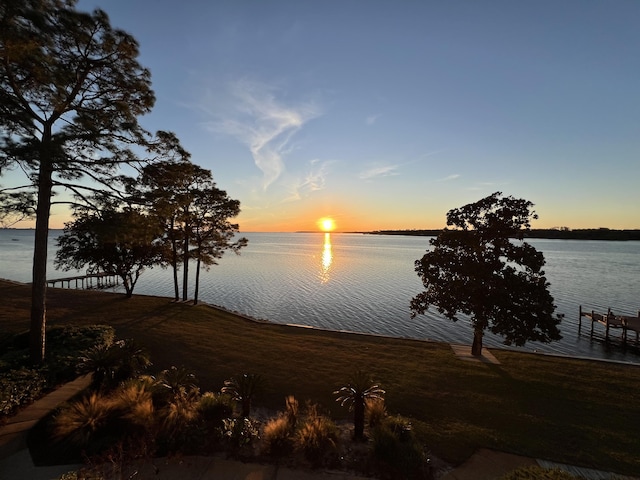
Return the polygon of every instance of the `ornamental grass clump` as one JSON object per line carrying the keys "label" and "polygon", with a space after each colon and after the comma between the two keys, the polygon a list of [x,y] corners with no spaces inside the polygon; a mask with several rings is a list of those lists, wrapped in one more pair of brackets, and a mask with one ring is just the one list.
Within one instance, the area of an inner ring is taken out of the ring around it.
{"label": "ornamental grass clump", "polygon": [[233,401],[229,395],[211,392],[205,392],[200,398],[197,408],[200,415],[203,420],[212,427],[216,428],[220,427],[223,419],[231,417],[233,413]]}
{"label": "ornamental grass clump", "polygon": [[295,444],[295,435],[299,412],[299,403],[292,394],[285,398],[285,411],[270,419],[266,423],[263,428],[262,436],[263,446],[263,452],[273,457],[281,457],[293,452]]}
{"label": "ornamental grass clump", "polygon": [[54,435],[57,439],[66,441],[78,449],[86,451],[89,455],[97,453],[106,447],[122,434],[117,425],[117,411],[112,400],[97,393],[92,393],[83,398],[70,404],[59,412],[54,421]]}
{"label": "ornamental grass clump", "polygon": [[294,449],[294,439],[293,434],[294,432],[288,419],[283,413],[277,416],[268,420],[264,426],[262,434],[263,449],[263,453],[278,458],[291,453]]}
{"label": "ornamental grass clump", "polygon": [[132,428],[150,431],[154,428],[156,411],[153,404],[152,393],[152,382],[150,377],[140,377],[142,378],[130,379],[123,383],[121,387],[112,395],[112,399],[115,409],[120,412],[121,418],[127,422]]}
{"label": "ornamental grass clump", "polygon": [[383,422],[387,415],[386,407],[385,403],[384,398],[366,398],[365,401],[365,409],[369,427],[372,428]]}
{"label": "ornamental grass clump", "polygon": [[307,407],[306,415],[303,422],[298,429],[295,439],[295,446],[297,450],[302,452],[307,460],[315,467],[326,466],[330,466],[336,464],[338,460],[339,429],[332,420],[328,417],[319,413],[317,405],[309,403]]}

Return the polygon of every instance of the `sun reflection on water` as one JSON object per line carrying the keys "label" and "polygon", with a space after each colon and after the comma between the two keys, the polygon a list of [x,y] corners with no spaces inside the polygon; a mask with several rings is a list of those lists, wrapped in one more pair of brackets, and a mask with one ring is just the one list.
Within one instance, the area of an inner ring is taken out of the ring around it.
{"label": "sun reflection on water", "polygon": [[321,282],[326,284],[329,280],[329,272],[332,264],[333,258],[332,252],[331,237],[329,232],[324,233],[324,240],[322,256],[321,273]]}

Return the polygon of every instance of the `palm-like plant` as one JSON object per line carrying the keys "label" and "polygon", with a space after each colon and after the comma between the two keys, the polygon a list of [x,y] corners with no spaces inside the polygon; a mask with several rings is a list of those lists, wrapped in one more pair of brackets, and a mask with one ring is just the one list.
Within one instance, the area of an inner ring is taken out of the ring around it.
{"label": "palm-like plant", "polygon": [[251,403],[255,396],[264,388],[264,381],[262,376],[258,374],[245,374],[237,376],[225,381],[221,393],[230,395],[233,400],[241,403],[241,416],[245,418],[250,416]]}
{"label": "palm-like plant", "polygon": [[332,393],[337,396],[336,401],[342,406],[348,406],[350,411],[354,411],[354,439],[359,440],[364,439],[365,411],[366,400],[383,399],[385,392],[378,384],[373,382],[369,375],[359,370],[351,376],[348,383]]}
{"label": "palm-like plant", "polygon": [[79,359],[79,363],[77,368],[80,373],[92,373],[92,384],[95,389],[110,388],[127,379],[141,372],[151,364],[148,353],[137,345],[132,339],[118,341],[108,344],[99,344],[88,350]]}

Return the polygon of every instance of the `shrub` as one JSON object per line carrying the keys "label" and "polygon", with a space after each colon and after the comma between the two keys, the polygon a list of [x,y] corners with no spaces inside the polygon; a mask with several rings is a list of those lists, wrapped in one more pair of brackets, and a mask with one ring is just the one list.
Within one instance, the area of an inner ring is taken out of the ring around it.
{"label": "shrub", "polygon": [[249,446],[259,439],[259,421],[246,417],[240,418],[229,418],[223,420],[223,426],[222,430],[224,438],[226,439],[232,449],[235,450]]}
{"label": "shrub", "polygon": [[233,402],[230,396],[225,394],[218,394],[211,392],[205,392],[200,398],[198,406],[198,411],[202,419],[210,425],[210,426],[217,427],[221,426],[222,419],[231,417],[233,412]]}
{"label": "shrub", "polygon": [[95,344],[111,343],[113,339],[114,329],[108,326],[100,325],[91,326],[60,326],[48,327],[46,332],[48,349],[44,365],[38,369],[26,368],[29,363],[28,343],[29,331],[15,335],[2,344],[7,347],[0,357],[0,417],[13,414],[16,408],[28,404],[40,397],[44,391],[48,388],[72,379],[76,376],[76,366],[80,352]]}
{"label": "shrub", "polygon": [[5,415],[7,416],[12,414],[16,408],[31,402],[40,396],[47,385],[46,378],[37,370],[25,368],[18,368],[20,369],[10,370],[0,374],[0,416]]}
{"label": "shrub", "polygon": [[294,445],[294,440],[292,436],[293,432],[289,419],[284,413],[267,421],[264,427],[262,436],[264,453],[276,457],[283,456],[292,452]]}
{"label": "shrub", "polygon": [[74,446],[80,449],[86,450],[88,454],[95,454],[111,444],[114,439],[119,437],[122,433],[117,427],[116,417],[117,417],[113,401],[95,392],[79,400],[73,402],[59,412],[54,421],[54,436],[68,441]]}
{"label": "shrub", "polygon": [[49,380],[53,384],[69,380],[77,375],[78,357],[88,350],[96,346],[108,346],[114,342],[115,332],[112,326],[98,325],[76,326],[68,325],[66,326],[54,326],[47,329],[47,354],[44,369]]}
{"label": "shrub", "polygon": [[534,466],[528,466],[519,468],[500,478],[500,480],[577,480],[581,478],[574,476],[568,472],[559,468],[547,469],[536,465]]}
{"label": "shrub", "polygon": [[393,478],[430,478],[430,471],[428,458],[422,446],[417,440],[414,435],[409,421],[399,416],[387,418],[373,429],[373,453],[376,461],[382,470],[386,470]]}
{"label": "shrub", "polygon": [[307,415],[296,436],[296,448],[303,453],[306,459],[315,467],[326,465],[332,465],[337,459],[337,446],[339,435],[338,429],[334,422],[329,418],[318,413],[317,406],[310,404],[307,409]]}
{"label": "shrub", "polygon": [[292,394],[285,398],[285,408],[286,406],[285,414],[287,421],[289,425],[292,430],[296,427],[299,410],[299,403]]}
{"label": "shrub", "polygon": [[148,377],[142,377],[140,378],[127,380],[112,396],[114,407],[125,422],[135,430],[137,428],[147,431],[153,430],[155,415],[155,409],[153,403],[151,390],[152,384]]}
{"label": "shrub", "polygon": [[369,398],[365,400],[365,409],[368,417],[368,421],[369,427],[373,428],[377,425],[383,422],[383,421],[387,415],[386,409],[385,402],[383,398]]}
{"label": "shrub", "polygon": [[168,369],[162,371],[155,380],[153,386],[153,399],[156,406],[161,407],[177,401],[181,398],[191,397],[199,395],[199,390],[197,386],[197,381],[194,375],[185,368],[172,366]]}
{"label": "shrub", "polygon": [[110,344],[100,343],[87,350],[79,360],[78,373],[92,373],[92,386],[96,389],[109,389],[114,387],[119,383],[141,372],[150,365],[148,354],[144,350],[137,346],[133,340],[120,340]]}

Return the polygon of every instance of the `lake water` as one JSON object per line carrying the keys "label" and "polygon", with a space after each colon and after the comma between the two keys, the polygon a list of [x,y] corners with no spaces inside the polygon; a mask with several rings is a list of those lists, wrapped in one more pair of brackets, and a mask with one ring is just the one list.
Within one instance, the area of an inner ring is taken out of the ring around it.
{"label": "lake water", "polygon": [[[454,323],[441,317],[434,311],[411,320],[409,306],[410,299],[423,288],[414,270],[414,261],[422,256],[430,244],[427,237],[307,233],[249,233],[249,244],[239,257],[230,252],[215,266],[201,276],[200,300],[260,319],[322,328],[469,344],[472,338],[472,331],[466,318]],[[544,253],[547,263],[545,270],[557,308],[556,312],[565,316],[561,324],[562,340],[549,344],[528,343],[522,350],[619,360],[640,363],[639,348],[604,344],[599,338],[589,338],[590,322],[583,318],[582,334],[578,334],[579,308],[604,312],[610,307],[618,315],[636,315],[640,307],[640,242],[573,241],[536,239],[529,242]],[[25,282],[31,281],[33,230],[0,230],[0,277]],[[158,268],[144,271],[133,293],[173,297],[171,270]],[[76,272],[54,271],[55,239],[61,231],[52,231],[50,241],[48,278],[66,277]],[[485,342],[487,346],[502,346],[500,338],[487,335]],[[596,324],[595,332],[603,335],[604,327]],[[612,330],[612,336],[618,338],[621,330]]]}

